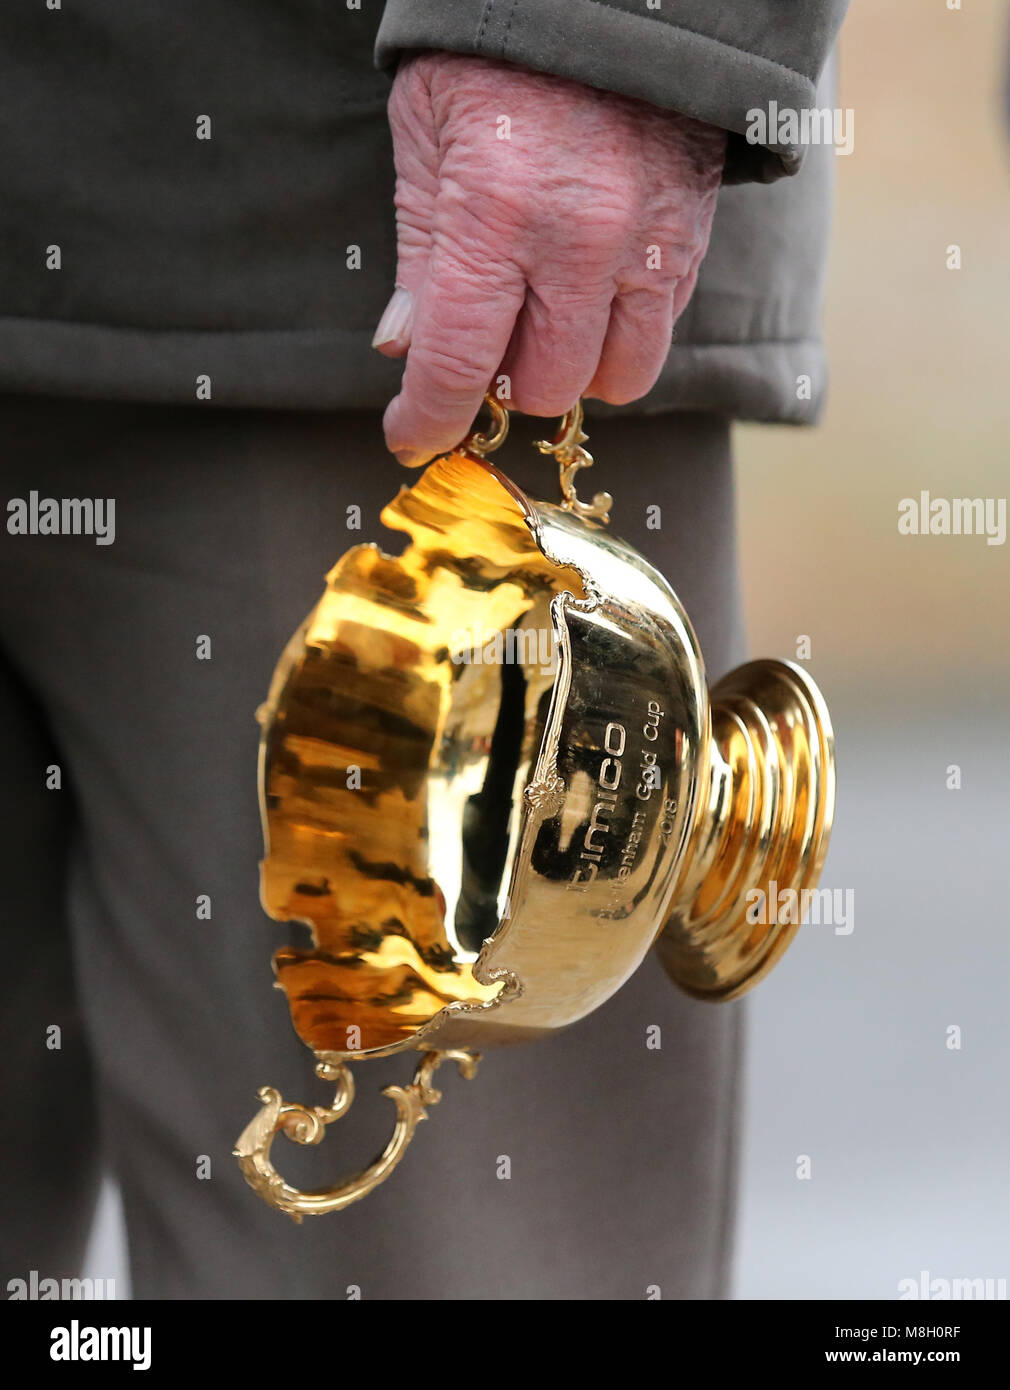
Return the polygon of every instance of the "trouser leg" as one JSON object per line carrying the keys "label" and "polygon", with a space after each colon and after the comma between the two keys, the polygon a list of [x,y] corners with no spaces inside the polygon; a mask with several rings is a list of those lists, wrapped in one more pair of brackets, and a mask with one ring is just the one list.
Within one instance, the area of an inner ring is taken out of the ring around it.
{"label": "trouser leg", "polygon": [[79,1272],[95,1204],[98,1176],[98,1135],[91,1067],[79,1004],[66,902],[69,859],[74,841],[73,791],[63,761],[32,694],[5,656],[0,653],[0,723],[4,770],[0,782],[0,883],[2,887],[2,967],[0,977],[0,1108],[5,1118],[0,1153],[0,1289],[6,1297],[16,1292],[9,1280],[30,1280],[33,1269],[41,1279],[75,1277]]}
{"label": "trouser leg", "polygon": [[[378,417],[8,402],[1,409],[18,441],[7,476],[8,495],[116,496],[117,541],[104,549],[85,537],[20,537],[4,634],[41,690],[78,788],[87,859],[75,885],[73,909],[89,1038],[97,1063],[112,1155],[125,1200],[134,1290],[139,1297],[343,1297],[355,1285],[367,1297],[641,1297],[654,1285],[666,1296],[716,1296],[724,1289],[739,1055],[738,1006],[710,1007],[679,997],[651,958],[606,1008],[553,1041],[489,1054],[472,1084],[445,1077],[444,1098],[395,1176],[359,1206],[297,1228],[247,1189],[229,1152],[267,1082],[292,1100],[328,1099],[290,1025],[282,995],[270,989],[269,957],[286,932],[263,916],[257,896],[256,710],[282,645],[318,596],[325,571],[350,543],[383,538],[377,514],[408,476],[384,455]],[[595,424],[596,477],[619,497],[614,524],[669,574],[697,625],[713,675],[739,656],[728,425],[711,417],[671,417]],[[368,1162],[387,1137],[389,1102],[376,1095],[380,1082],[407,1076],[409,1058],[358,1067],[360,1100],[319,1149],[300,1151],[278,1140],[277,1163],[299,1185],[325,1185]],[[552,493],[551,463],[523,448],[523,425],[501,463],[522,483]],[[663,1049],[645,1048],[646,1027],[660,1024]],[[346,529],[350,506],[362,508],[362,531]],[[500,1180],[499,1156],[510,1155],[512,1178]],[[199,639],[210,638],[210,661],[198,656]],[[197,915],[200,898],[210,898],[210,919]]]}

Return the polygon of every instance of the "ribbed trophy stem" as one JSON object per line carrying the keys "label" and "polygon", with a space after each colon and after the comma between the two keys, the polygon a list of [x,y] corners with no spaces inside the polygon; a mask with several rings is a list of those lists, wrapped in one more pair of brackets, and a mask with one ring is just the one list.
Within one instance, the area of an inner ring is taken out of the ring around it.
{"label": "ribbed trophy stem", "polygon": [[734,669],[711,691],[711,734],[691,840],[685,856],[686,871],[676,889],[671,910],[656,943],[664,967],[675,982],[694,997],[724,1001],[741,994],[760,980],[785,951],[802,921],[806,894],[816,886],[827,848],[834,807],[834,740],[827,708],[819,690],[804,670],[790,663],[762,659]]}

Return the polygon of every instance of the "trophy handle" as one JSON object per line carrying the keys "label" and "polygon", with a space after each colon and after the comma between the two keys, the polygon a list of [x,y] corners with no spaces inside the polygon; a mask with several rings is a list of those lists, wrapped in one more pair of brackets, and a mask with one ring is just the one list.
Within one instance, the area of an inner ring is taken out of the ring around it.
{"label": "trophy handle", "polygon": [[559,466],[559,481],[563,499],[561,507],[585,519],[609,523],[609,511],[613,505],[613,496],[605,491],[596,493],[591,502],[583,502],[578,498],[574,481],[577,471],[593,465],[594,459],[582,446],[589,438],[582,428],[583,420],[583,405],[581,399],[562,417],[557,434],[552,441],[538,440],[534,446],[543,453],[555,455]]}
{"label": "trophy handle", "polygon": [[455,1060],[464,1079],[473,1079],[481,1056],[458,1050],[425,1052],[410,1085],[385,1087],[383,1093],[394,1101],[398,1113],[393,1134],[380,1156],[366,1169],[336,1187],[305,1192],[286,1182],[274,1167],[269,1156],[274,1138],[281,1132],[299,1144],[318,1144],[324,1136],[325,1127],[346,1113],[354,1099],[354,1081],[348,1067],[334,1056],[321,1058],[316,1068],[317,1075],[338,1085],[331,1107],[285,1104],[276,1088],[264,1086],[257,1093],[263,1107],[241,1134],[233,1152],[249,1185],[267,1202],[300,1224],[305,1215],[320,1215],[342,1209],[366,1196],[388,1177],[400,1161],[428,1107],[438,1103],[442,1094],[431,1086],[433,1074],[444,1061]]}
{"label": "trophy handle", "polygon": [[[578,498],[574,479],[579,470],[593,465],[593,456],[581,446],[589,439],[583,428],[583,404],[581,398],[561,419],[554,440],[535,440],[535,447],[542,453],[554,455],[558,463],[562,508],[585,519],[608,523],[614,498],[607,492],[597,492],[591,502],[584,502]],[[485,433],[475,429],[457,446],[482,459],[502,445],[507,437],[509,428],[509,412],[489,390],[483,401],[491,416],[492,428]]]}

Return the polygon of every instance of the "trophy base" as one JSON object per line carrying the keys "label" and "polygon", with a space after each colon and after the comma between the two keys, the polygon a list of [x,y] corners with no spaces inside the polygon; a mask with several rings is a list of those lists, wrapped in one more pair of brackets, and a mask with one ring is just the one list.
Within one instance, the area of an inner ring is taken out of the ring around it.
{"label": "trophy base", "polygon": [[765,976],[788,947],[804,917],[827,850],[834,804],[834,738],[826,704],[815,683],[803,669],[787,661],[759,660],[733,670],[711,690],[712,739],[708,778],[702,784],[688,874],[675,891],[672,907],[655,945],[668,976],[682,989],[701,1000],[724,1001],[743,994]]}

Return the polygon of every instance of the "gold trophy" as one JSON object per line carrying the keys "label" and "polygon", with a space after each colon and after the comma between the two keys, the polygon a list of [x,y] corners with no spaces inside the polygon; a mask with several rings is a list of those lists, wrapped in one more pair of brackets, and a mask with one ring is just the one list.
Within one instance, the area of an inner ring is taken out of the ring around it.
{"label": "gold trophy", "polygon": [[[753,986],[784,953],[800,922],[761,908],[766,895],[815,887],[827,848],[834,805],[834,740],[825,701],[807,673],[792,663],[764,660],[742,665],[709,691],[695,633],[673,590],[656,569],[607,529],[610,496],[579,501],[574,474],[591,463],[578,405],[541,449],[558,459],[562,501],[533,501],[485,457],[505,442],[508,413],[489,396],[493,426],[432,463],[382,511],[382,521],[411,542],[397,558],[368,543],[349,549],[329,573],[325,593],[280,658],[261,717],[259,776],[265,843],[260,897],[271,918],[309,924],[314,948],[277,950],[273,963],[298,1035],[315,1054],[317,1074],[337,1087],[331,1107],[289,1104],[270,1086],[234,1150],[248,1182],[266,1201],[298,1220],[355,1203],[390,1175],[438,1093],[433,1072],[447,1059],[472,1078],[485,1046],[534,1040],[584,1018],[618,991],[654,945],[671,980],[699,1000],[731,1000]],[[373,1165],[337,1186],[306,1193],[286,1183],[270,1161],[277,1133],[303,1144],[317,1143],[354,1100],[350,1062],[411,1050],[422,1054],[411,1084],[385,1088],[397,1111],[393,1136]]]}

